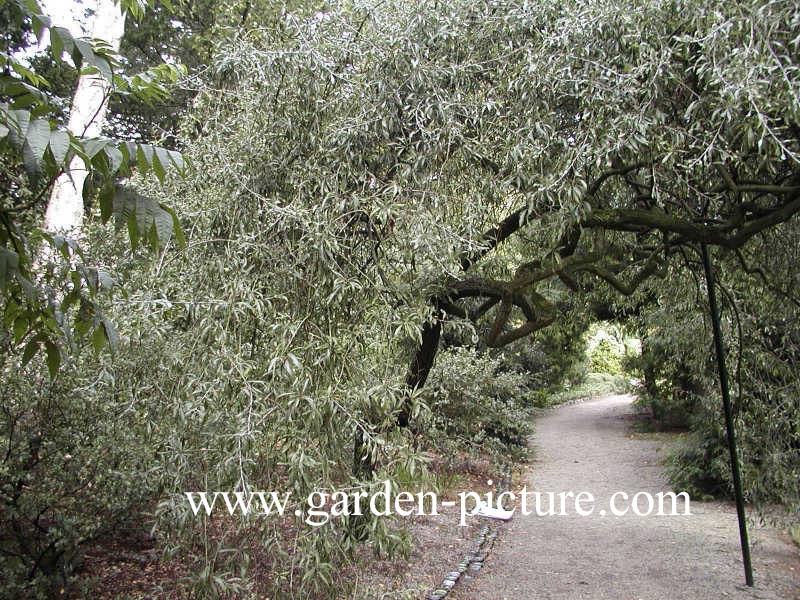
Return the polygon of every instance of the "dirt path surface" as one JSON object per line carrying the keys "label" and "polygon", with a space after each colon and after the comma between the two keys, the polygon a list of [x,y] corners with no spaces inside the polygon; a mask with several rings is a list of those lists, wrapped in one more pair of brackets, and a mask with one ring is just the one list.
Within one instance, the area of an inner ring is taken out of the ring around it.
{"label": "dirt path surface", "polygon": [[450,597],[454,600],[531,599],[687,600],[731,598],[790,600],[800,598],[800,553],[787,536],[775,530],[750,525],[756,588],[750,589],[744,586],[735,507],[719,503],[691,503],[691,516],[638,516],[631,514],[619,517],[610,514],[610,497],[619,490],[628,493],[669,491],[659,462],[664,442],[631,435],[632,396],[609,396],[552,410],[537,419],[534,438],[535,463],[526,485],[529,491],[591,492],[595,498],[593,515],[585,517],[575,515],[574,504],[568,504],[568,516],[520,516],[520,508],[510,523],[503,525],[493,551],[477,578],[459,585]]}

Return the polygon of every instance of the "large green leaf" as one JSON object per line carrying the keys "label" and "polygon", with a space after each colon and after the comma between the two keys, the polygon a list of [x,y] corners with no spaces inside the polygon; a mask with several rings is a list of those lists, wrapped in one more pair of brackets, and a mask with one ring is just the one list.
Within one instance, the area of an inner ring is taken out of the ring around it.
{"label": "large green leaf", "polygon": [[35,119],[30,122],[27,130],[23,147],[23,157],[26,170],[30,173],[39,173],[41,170],[41,163],[45,150],[50,142],[51,130],[50,121],[42,119]]}
{"label": "large green leaf", "polygon": [[19,255],[15,252],[4,247],[0,247],[0,291],[6,291],[8,285],[9,279],[15,276],[19,271]]}
{"label": "large green leaf", "polygon": [[[30,177],[18,180],[31,188],[37,200],[45,197],[48,181],[67,168],[71,155],[82,158],[89,172],[84,189],[84,198],[99,196],[103,221],[115,217],[118,224],[128,224],[133,247],[143,239],[154,248],[165,245],[174,235],[184,243],[176,213],[147,197],[129,193],[117,194],[116,179],[129,176],[136,171],[144,174],[151,171],[163,182],[170,171],[183,171],[183,159],[179,153],[136,142],[127,143],[104,138],[82,139],[73,136],[60,124],[59,103],[52,99],[47,79],[16,56],[2,55],[0,61],[5,68],[0,78],[0,118],[0,151],[9,154],[12,164],[21,164]],[[79,339],[93,335],[94,346],[117,346],[119,337],[110,321],[105,319],[93,298],[102,290],[109,291],[114,285],[113,279],[104,271],[81,266],[81,249],[69,239],[38,232],[27,239],[14,219],[21,213],[6,210],[7,206],[0,211],[3,222],[0,232],[0,295],[6,327],[17,344],[24,344],[21,356],[25,365],[42,349],[50,376],[55,376],[62,363],[62,354]],[[34,0],[13,0],[13,18],[27,19],[34,34],[41,39],[49,31],[51,56],[60,61],[65,51],[84,72],[94,72],[112,83],[115,92],[150,102],[162,100],[168,93],[167,85],[176,82],[186,71],[181,65],[160,65],[133,77],[122,75],[120,57],[103,41],[76,37],[66,28],[54,26]],[[39,268],[33,256],[42,243],[51,244],[55,251],[52,256],[63,260],[65,265],[75,262],[61,282],[47,282],[56,286],[65,283],[70,287],[56,306],[43,300],[54,290],[43,289],[39,273],[28,273]],[[154,0],[122,0],[122,8],[138,18],[146,7],[155,5]],[[10,206],[29,209],[28,190],[23,186],[18,198],[12,188]]]}
{"label": "large green leaf", "polygon": [[49,143],[50,150],[56,165],[64,165],[70,146],[70,136],[66,131],[58,129],[51,131]]}
{"label": "large green leaf", "polygon": [[23,146],[31,118],[30,111],[22,109],[8,110],[6,106],[0,104],[0,119],[2,119],[8,128],[8,138],[11,144],[18,148]]}
{"label": "large green leaf", "polygon": [[51,378],[55,378],[58,372],[61,361],[61,354],[59,348],[51,341],[49,340],[45,342],[45,350],[46,354],[45,359],[49,374]]}
{"label": "large green leaf", "polygon": [[122,186],[117,186],[113,199],[112,215],[114,215],[117,228],[127,227],[131,243],[134,247],[143,239],[148,240],[154,249],[165,245],[175,235],[182,246],[184,242],[183,236],[178,219],[172,211],[168,211],[153,199]]}

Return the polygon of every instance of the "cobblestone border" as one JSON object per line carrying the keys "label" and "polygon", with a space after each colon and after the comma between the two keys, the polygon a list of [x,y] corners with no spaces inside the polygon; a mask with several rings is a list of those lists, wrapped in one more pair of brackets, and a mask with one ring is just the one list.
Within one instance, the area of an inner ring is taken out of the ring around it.
{"label": "cobblestone border", "polygon": [[[424,600],[443,600],[463,577],[466,579],[476,577],[491,550],[498,533],[498,528],[496,524],[485,524],[480,530],[473,546],[454,570],[450,571],[445,577],[440,585],[426,596]],[[498,493],[510,489],[510,467],[505,467],[503,479],[497,489]]]}

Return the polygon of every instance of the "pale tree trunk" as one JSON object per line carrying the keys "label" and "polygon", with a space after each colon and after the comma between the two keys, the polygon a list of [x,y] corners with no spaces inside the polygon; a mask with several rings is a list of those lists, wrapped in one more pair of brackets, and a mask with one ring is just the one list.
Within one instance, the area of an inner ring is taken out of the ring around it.
{"label": "pale tree trunk", "polygon": [[[44,229],[52,233],[63,234],[73,238],[80,238],[84,219],[84,209],[82,191],[87,172],[83,161],[75,156],[70,163],[67,171],[56,180],[46,210],[44,222]],[[80,76],[74,96],[67,128],[71,134],[77,137],[96,137],[100,135],[106,114],[111,83],[98,74],[85,74]],[[114,51],[118,51],[124,31],[124,18],[120,5],[112,0],[95,0],[86,7],[94,9],[90,36],[107,42]]]}

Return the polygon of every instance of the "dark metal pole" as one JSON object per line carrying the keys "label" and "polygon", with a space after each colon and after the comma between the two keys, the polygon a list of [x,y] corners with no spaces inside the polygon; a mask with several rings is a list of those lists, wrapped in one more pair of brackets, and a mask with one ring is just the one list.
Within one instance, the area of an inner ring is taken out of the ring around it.
{"label": "dark metal pole", "polygon": [[731,406],[728,379],[723,342],[713,276],[708,249],[705,244],[701,244],[702,258],[705,272],[715,346],[717,358],[729,449],[737,509],[740,539],[746,582],[749,587],[754,585],[744,503]]}

